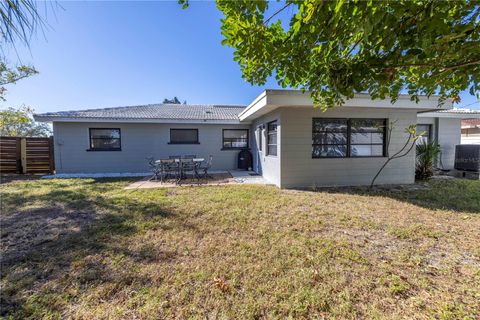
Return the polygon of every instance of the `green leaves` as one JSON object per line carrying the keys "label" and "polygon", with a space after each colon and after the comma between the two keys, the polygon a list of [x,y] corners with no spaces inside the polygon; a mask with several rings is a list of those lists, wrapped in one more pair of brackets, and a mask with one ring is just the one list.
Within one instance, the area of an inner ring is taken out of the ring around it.
{"label": "green leaves", "polygon": [[178,4],[180,4],[183,10],[184,9],[185,9],[189,7],[189,1],[187,0],[178,0]]}
{"label": "green leaves", "polygon": [[[343,104],[344,99],[352,98],[356,92],[368,92],[374,98],[389,98],[394,102],[403,89],[417,99],[420,94],[440,94],[443,100],[458,95],[461,90],[469,89],[472,94],[480,90],[480,44],[479,5],[474,1],[437,2],[414,0],[384,2],[370,1],[287,1],[269,10],[267,1],[233,1],[217,0],[217,7],[224,15],[222,22],[223,44],[234,48],[234,58],[239,64],[244,78],[252,84],[262,85],[274,73],[278,83],[285,87],[299,88],[311,91],[316,105],[330,107]],[[283,29],[280,19],[289,19],[289,28]]]}
{"label": "green leaves", "polygon": [[51,136],[51,130],[48,124],[44,123],[39,123],[35,122],[32,116],[34,111],[31,107],[23,106],[16,109],[11,107],[4,110],[0,110],[0,136]]}
{"label": "green leaves", "polygon": [[5,101],[5,94],[6,90],[4,86],[8,84],[12,84],[22,79],[38,73],[34,67],[28,66],[21,66],[14,68],[8,67],[5,62],[0,62],[0,100]]}
{"label": "green leaves", "polygon": [[438,145],[437,141],[428,141],[424,140],[416,146],[416,178],[424,180],[430,178],[433,174],[435,162],[437,158],[441,151],[440,145]]}
{"label": "green leaves", "polygon": [[37,9],[38,2],[33,0],[27,0],[15,1],[9,0],[11,1],[2,1],[0,4],[0,41],[2,45],[9,44],[13,45],[18,42],[28,45],[30,38],[38,28],[43,29],[45,22]]}

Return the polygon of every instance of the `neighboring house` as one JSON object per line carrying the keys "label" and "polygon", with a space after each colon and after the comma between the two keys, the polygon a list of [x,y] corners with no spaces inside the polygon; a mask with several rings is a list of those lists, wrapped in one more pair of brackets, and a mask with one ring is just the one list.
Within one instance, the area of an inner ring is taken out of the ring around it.
{"label": "neighboring house", "polygon": [[[282,188],[304,187],[334,185],[367,185],[386,159],[386,154],[394,154],[404,145],[408,136],[404,128],[417,123],[417,113],[438,110],[438,98],[420,97],[419,103],[412,102],[409,96],[403,94],[393,106],[389,100],[371,100],[367,94],[358,94],[343,105],[323,112],[318,108],[314,108],[309,94],[294,90],[266,90],[248,106],[203,105],[151,105],[35,114],[35,120],[53,122],[56,169],[58,173],[141,172],[148,171],[146,157],[165,158],[171,155],[195,154],[202,157],[213,156],[213,170],[231,170],[236,168],[238,149],[249,148],[253,154],[253,170],[260,174],[268,181]],[[376,181],[380,184],[414,183],[415,152],[411,152],[405,157],[392,161],[385,169]],[[388,151],[386,145],[387,125],[394,123]],[[456,137],[449,148],[453,150]],[[446,135],[456,134],[454,130]]]}
{"label": "neighboring house", "polygon": [[[480,144],[480,119],[464,119],[461,123],[461,143],[464,144]],[[480,116],[480,112],[479,110],[479,114]]]}
{"label": "neighboring house", "polygon": [[463,137],[462,128],[462,121],[468,119],[478,121],[480,118],[480,111],[465,109],[450,109],[431,112],[422,112],[418,114],[418,122],[417,129],[426,132],[425,139],[434,140],[438,142],[441,148],[440,161],[439,165],[446,169],[454,169],[455,153],[455,146],[460,144],[471,143],[466,141]]}

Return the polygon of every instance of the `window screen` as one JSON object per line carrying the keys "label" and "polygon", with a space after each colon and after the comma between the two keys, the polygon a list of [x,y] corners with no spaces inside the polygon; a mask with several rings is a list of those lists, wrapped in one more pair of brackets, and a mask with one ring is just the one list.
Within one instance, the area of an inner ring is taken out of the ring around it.
{"label": "window screen", "polygon": [[114,150],[121,150],[121,136],[119,128],[90,128],[89,131],[90,146],[90,150],[101,150],[105,151]]}
{"label": "window screen", "polygon": [[224,129],[223,132],[223,148],[227,149],[248,148],[248,137],[249,139],[248,129]]}
{"label": "window screen", "polygon": [[277,154],[277,136],[278,128],[277,121],[273,121],[268,123],[267,128],[267,155],[272,155],[276,156]]}
{"label": "window screen", "polygon": [[422,143],[431,141],[431,125],[429,124],[418,124],[417,127],[417,134],[424,133],[422,137],[417,140],[417,144],[424,144]]}
{"label": "window screen", "polygon": [[384,152],[384,142],[386,122],[384,119],[350,119],[351,129],[350,152],[350,157],[375,156],[383,156]]}
{"label": "window screen", "polygon": [[344,119],[322,118],[313,119],[312,128],[312,158],[327,158],[385,156],[386,119]]}
{"label": "window screen", "polygon": [[346,157],[347,153],[347,144],[348,124],[346,119],[313,119],[312,140],[312,158],[331,157]]}
{"label": "window screen", "polygon": [[170,129],[170,144],[197,144],[199,143],[198,138],[198,129]]}

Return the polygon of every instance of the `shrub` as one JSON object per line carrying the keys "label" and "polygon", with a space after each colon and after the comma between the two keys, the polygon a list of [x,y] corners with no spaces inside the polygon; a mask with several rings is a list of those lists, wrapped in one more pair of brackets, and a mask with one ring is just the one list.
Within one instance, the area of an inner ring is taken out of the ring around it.
{"label": "shrub", "polygon": [[416,146],[416,178],[422,180],[430,178],[433,174],[434,167],[434,163],[441,150],[439,146],[436,141],[423,141]]}

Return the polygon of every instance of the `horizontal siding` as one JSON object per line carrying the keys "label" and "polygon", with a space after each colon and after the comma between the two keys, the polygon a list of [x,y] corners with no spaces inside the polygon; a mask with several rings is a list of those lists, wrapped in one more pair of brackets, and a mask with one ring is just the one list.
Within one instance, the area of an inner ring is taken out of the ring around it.
{"label": "horizontal siding", "polygon": [[[216,125],[146,124],[120,123],[66,123],[54,122],[55,154],[56,169],[58,173],[92,173],[115,172],[148,172],[148,167],[146,158],[151,156],[157,159],[166,158],[170,155],[176,155],[195,154],[200,157],[214,156],[212,170],[228,170],[237,168],[237,160],[238,150],[222,150],[222,129],[239,128],[249,129],[249,125]],[[86,151],[89,147],[89,128],[121,128],[121,151]],[[170,139],[170,128],[198,128],[200,144],[186,145],[180,145],[168,144]],[[250,131],[250,141],[253,135]]]}
{"label": "horizontal siding", "polygon": [[[259,118],[254,121],[251,127],[252,137],[254,137],[254,133],[256,128],[261,125],[264,125],[263,136],[262,143],[263,141],[262,151],[259,151],[256,145],[252,149],[254,160],[254,166],[256,171],[261,174],[265,180],[280,187],[281,183],[281,172],[280,170],[282,158],[282,153],[281,140],[284,139],[282,132],[281,114],[277,111],[274,111]],[[277,135],[277,156],[266,156],[267,144],[267,123],[276,120],[278,120]]]}
{"label": "horizontal siding", "polygon": [[[282,145],[281,186],[285,188],[319,186],[367,185],[387,158],[349,158],[327,159],[312,159],[312,118],[386,118],[390,121],[396,121],[390,144],[390,154],[397,152],[404,144],[408,135],[404,131],[406,127],[416,123],[416,111],[401,110],[352,108],[346,109],[339,107],[325,112],[318,109],[310,108],[298,108],[294,110],[286,108],[281,110],[282,122]],[[414,182],[414,152],[411,152],[407,157],[394,160],[387,166],[377,180],[378,184],[410,183]]]}
{"label": "horizontal siding", "polygon": [[441,149],[441,158],[444,168],[449,169],[453,169],[455,160],[455,146],[461,144],[461,119],[447,118],[438,118],[439,122],[438,139]]}

